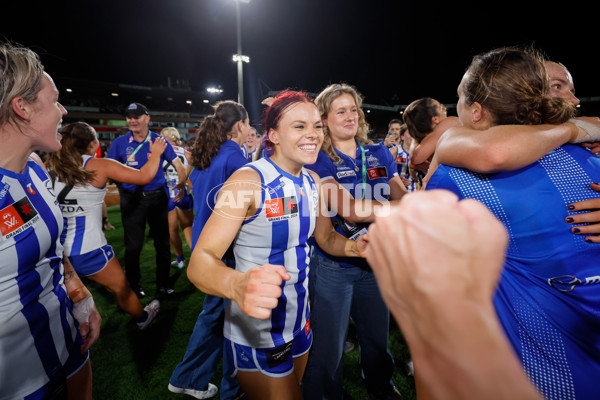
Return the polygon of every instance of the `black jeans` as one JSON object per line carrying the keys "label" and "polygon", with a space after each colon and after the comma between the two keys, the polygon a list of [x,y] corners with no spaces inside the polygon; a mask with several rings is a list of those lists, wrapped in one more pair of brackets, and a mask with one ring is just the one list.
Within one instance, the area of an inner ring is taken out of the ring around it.
{"label": "black jeans", "polygon": [[148,223],[156,252],[156,283],[157,289],[169,287],[169,271],[171,259],[169,236],[168,215],[168,198],[166,190],[161,189],[148,192],[135,192],[119,189],[120,196],[121,216],[124,229],[125,261],[126,277],[133,289],[140,286],[140,254],[145,241],[145,232],[146,222]]}

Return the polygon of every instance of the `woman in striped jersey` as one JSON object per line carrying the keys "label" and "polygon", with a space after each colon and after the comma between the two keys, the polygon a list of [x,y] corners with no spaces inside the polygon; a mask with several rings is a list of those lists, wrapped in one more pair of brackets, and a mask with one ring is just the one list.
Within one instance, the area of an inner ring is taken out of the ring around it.
{"label": "woman in striped jersey", "polygon": [[160,157],[166,146],[165,138],[160,137],[150,144],[152,157],[140,170],[130,167],[108,158],[95,158],[94,155],[99,144],[95,130],[85,122],[77,122],[66,125],[62,130],[62,148],[58,151],[50,154],[46,163],[53,180],[54,192],[60,205],[65,225],[61,239],[66,253],[79,276],[84,276],[101,284],[114,294],[120,307],[134,319],[140,329],[145,329],[159,311],[159,301],[155,299],[143,308],[138,298],[127,281],[123,270],[110,245],[108,245],[102,229],[101,215],[108,178],[119,182],[143,185],[150,182],[160,166]]}
{"label": "woman in striped jersey", "polygon": [[[194,216],[194,209],[192,191],[187,183],[184,187],[185,195],[178,201],[173,200],[178,193],[179,176],[175,167],[168,161],[164,159],[162,167],[165,173],[169,195],[168,216],[170,241],[171,247],[177,259],[170,264],[177,269],[182,269],[186,266],[183,251],[183,245],[180,234],[180,227],[187,244],[190,249],[192,248],[192,228]],[[190,151],[183,147],[179,131],[174,127],[166,127],[159,132],[170,143],[189,176],[192,168],[190,163],[191,155]]]}
{"label": "woman in striped jersey", "polygon": [[[307,243],[312,234],[325,250],[340,256],[360,256],[366,248],[366,239],[363,235],[358,241],[348,240],[334,231],[320,197],[320,180],[317,175],[305,169],[304,165],[314,163],[323,140],[322,122],[318,110],[311,99],[302,92],[286,92],[278,96],[266,111],[264,121],[267,151],[265,157],[235,172],[222,187],[214,210],[201,233],[188,268],[188,277],[201,291],[229,299],[226,309],[225,332],[227,356],[235,367],[233,371],[246,395],[249,399],[302,399],[300,383],[305,368],[312,339],[309,320],[308,279],[310,247]],[[221,257],[233,241],[237,269],[230,269],[221,262]]]}
{"label": "woman in striped jersey", "polygon": [[92,374],[88,349],[99,336],[100,316],[96,310],[90,293],[82,283],[66,258],[63,265],[63,247],[60,241],[64,221],[52,190],[51,180],[34,151],[53,152],[61,148],[58,129],[67,110],[58,102],[58,91],[51,77],[45,72],[38,55],[28,49],[0,43],[0,183],[0,396],[4,399],[21,399],[64,398],[66,390],[69,399],[92,399]]}

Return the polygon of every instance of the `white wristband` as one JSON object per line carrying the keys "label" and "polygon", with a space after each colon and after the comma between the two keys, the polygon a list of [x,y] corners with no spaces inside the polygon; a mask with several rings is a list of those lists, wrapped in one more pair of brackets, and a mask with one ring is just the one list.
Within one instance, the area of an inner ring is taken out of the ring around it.
{"label": "white wristband", "polygon": [[75,319],[80,323],[78,324],[87,323],[89,320],[89,318],[94,308],[94,304],[93,297],[90,296],[83,299],[77,303],[73,303],[73,315]]}
{"label": "white wristband", "polygon": [[[582,120],[576,119],[570,119],[569,122],[573,123],[579,128],[580,132],[577,138],[573,143],[592,142],[596,142],[600,141],[600,127],[588,122]],[[582,128],[584,132],[581,132]]]}

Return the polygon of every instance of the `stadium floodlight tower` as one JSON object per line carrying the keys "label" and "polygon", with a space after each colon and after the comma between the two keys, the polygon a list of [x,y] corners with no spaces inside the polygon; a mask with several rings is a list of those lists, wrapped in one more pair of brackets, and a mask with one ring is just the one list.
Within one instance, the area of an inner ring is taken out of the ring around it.
{"label": "stadium floodlight tower", "polygon": [[247,56],[243,55],[242,50],[241,20],[240,11],[240,2],[248,4],[251,0],[234,0],[236,9],[237,37],[237,53],[233,55],[233,61],[237,63],[238,91],[238,102],[243,105],[244,103],[243,76],[243,62],[249,63],[251,59]]}

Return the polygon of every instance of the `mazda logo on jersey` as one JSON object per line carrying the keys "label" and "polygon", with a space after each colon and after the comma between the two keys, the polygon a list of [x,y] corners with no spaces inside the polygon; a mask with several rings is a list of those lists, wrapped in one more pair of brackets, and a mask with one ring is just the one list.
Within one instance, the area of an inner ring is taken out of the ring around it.
{"label": "mazda logo on jersey", "polygon": [[7,239],[20,233],[35,223],[39,218],[37,210],[33,206],[28,198],[26,197],[0,210],[0,233]]}
{"label": "mazda logo on jersey", "polygon": [[386,167],[382,166],[383,167],[378,167],[367,169],[367,172],[370,179],[385,178],[389,177],[388,176]]}
{"label": "mazda logo on jersey", "polygon": [[297,200],[295,196],[289,196],[291,197],[278,198],[267,200],[265,200],[266,216],[267,220],[271,221],[275,221],[293,218],[298,215],[298,204]]}

